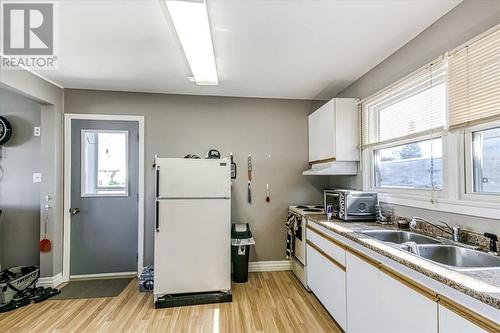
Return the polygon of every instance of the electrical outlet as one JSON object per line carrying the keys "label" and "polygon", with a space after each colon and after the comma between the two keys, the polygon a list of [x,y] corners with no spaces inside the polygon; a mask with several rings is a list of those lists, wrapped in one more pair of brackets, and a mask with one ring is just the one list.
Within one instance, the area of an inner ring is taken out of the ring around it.
{"label": "electrical outlet", "polygon": [[33,173],[33,183],[41,183],[42,174],[40,173]]}
{"label": "electrical outlet", "polygon": [[34,135],[35,137],[39,137],[41,134],[41,128],[39,127],[34,127]]}

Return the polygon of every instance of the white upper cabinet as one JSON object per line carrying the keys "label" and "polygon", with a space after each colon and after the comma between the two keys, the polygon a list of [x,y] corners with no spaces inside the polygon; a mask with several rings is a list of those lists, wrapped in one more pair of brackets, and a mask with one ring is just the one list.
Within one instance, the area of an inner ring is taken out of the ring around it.
{"label": "white upper cabinet", "polygon": [[359,161],[359,119],[357,103],[357,99],[351,98],[334,98],[325,104],[309,116],[308,122],[309,138],[309,162],[314,163],[330,161]]}

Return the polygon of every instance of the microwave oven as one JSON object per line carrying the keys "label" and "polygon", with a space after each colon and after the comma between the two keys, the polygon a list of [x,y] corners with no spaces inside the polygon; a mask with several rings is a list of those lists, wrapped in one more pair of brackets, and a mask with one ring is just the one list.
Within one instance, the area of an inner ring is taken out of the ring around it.
{"label": "microwave oven", "polygon": [[333,217],[348,221],[371,220],[375,220],[377,214],[378,196],[376,192],[367,192],[350,190],[328,189],[324,191],[324,204],[325,210],[328,205],[332,205]]}

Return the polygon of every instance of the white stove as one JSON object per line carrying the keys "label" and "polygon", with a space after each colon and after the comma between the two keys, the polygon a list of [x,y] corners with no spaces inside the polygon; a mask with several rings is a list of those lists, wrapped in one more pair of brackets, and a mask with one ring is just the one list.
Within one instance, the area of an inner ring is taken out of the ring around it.
{"label": "white stove", "polygon": [[292,271],[307,289],[307,280],[305,266],[306,268],[306,238],[307,216],[315,214],[323,214],[324,212],[323,206],[319,205],[295,205],[293,206],[289,206],[289,211],[295,215],[296,221],[293,230],[295,238],[294,243],[294,251],[291,259],[292,263]]}
{"label": "white stove", "polygon": [[324,213],[324,209],[322,205],[297,205],[295,206],[289,206],[289,210],[293,212],[301,215],[320,214]]}

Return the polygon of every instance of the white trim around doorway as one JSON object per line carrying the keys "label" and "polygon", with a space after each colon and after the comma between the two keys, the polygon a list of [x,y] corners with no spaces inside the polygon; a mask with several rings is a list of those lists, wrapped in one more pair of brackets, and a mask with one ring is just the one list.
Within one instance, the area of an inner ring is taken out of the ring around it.
{"label": "white trim around doorway", "polygon": [[[144,257],[144,166],[145,157],[144,134],[144,116],[120,115],[84,114],[65,114],[64,117],[64,213],[63,236],[63,263],[62,282],[66,282],[70,280],[70,246],[71,224],[70,207],[71,209],[71,121],[75,119],[92,120],[129,121],[137,122],[139,127],[139,164],[138,181],[139,193],[138,216],[138,249],[137,272],[133,272],[139,276],[143,269]],[[110,274],[102,274],[103,278]],[[100,275],[93,274],[94,278]],[[130,272],[125,273],[130,274]]]}

